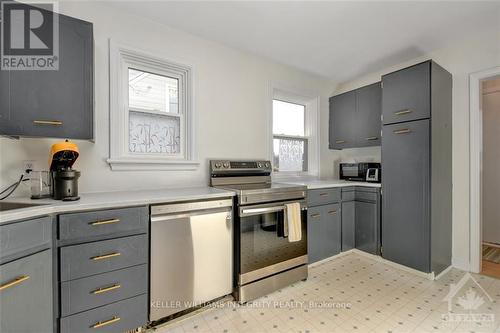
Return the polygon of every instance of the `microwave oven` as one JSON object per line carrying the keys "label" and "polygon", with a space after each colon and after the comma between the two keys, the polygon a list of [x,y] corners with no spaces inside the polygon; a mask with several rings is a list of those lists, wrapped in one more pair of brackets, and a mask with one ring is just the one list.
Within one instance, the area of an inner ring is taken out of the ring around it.
{"label": "microwave oven", "polygon": [[361,162],[359,163],[340,163],[339,178],[344,180],[373,182],[380,183],[381,181],[381,164],[372,162]]}

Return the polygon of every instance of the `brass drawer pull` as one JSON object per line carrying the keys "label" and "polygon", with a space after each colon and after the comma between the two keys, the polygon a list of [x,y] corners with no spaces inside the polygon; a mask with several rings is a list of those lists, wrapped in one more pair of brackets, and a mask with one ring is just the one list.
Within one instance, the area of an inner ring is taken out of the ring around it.
{"label": "brass drawer pull", "polygon": [[336,140],[335,143],[338,144],[342,144],[347,142],[344,140]]}
{"label": "brass drawer pull", "polygon": [[394,130],[393,133],[396,134],[407,134],[411,132],[411,130],[409,129],[402,129],[398,130]]}
{"label": "brass drawer pull", "polygon": [[119,284],[115,284],[115,285],[108,287],[96,289],[97,290],[92,291],[93,294],[99,294],[111,291],[117,289],[121,288],[121,285]]}
{"label": "brass drawer pull", "polygon": [[95,329],[103,327],[117,322],[121,320],[121,318],[120,317],[114,316],[113,318],[106,321],[98,322],[95,324],[91,326],[91,328]]}
{"label": "brass drawer pull", "polygon": [[337,212],[337,210],[335,209],[333,210],[331,210],[327,213],[332,214],[336,214]]}
{"label": "brass drawer pull", "polygon": [[371,141],[378,140],[378,137],[374,136],[375,137],[370,137],[366,138],[367,141]]}
{"label": "brass drawer pull", "polygon": [[0,291],[4,290],[19,284],[29,279],[30,277],[31,276],[24,275],[22,276],[20,276],[11,281],[0,286]]}
{"label": "brass drawer pull", "polygon": [[97,256],[90,258],[93,260],[101,260],[110,258],[118,256],[122,255],[121,254],[120,252],[114,252],[109,254]]}
{"label": "brass drawer pull", "polygon": [[408,114],[412,112],[412,110],[406,109],[405,110],[401,110],[401,111],[394,112],[395,115],[403,115]]}
{"label": "brass drawer pull", "polygon": [[105,220],[97,221],[89,223],[90,225],[95,226],[110,224],[116,223],[120,222],[120,219],[107,219],[109,220]]}
{"label": "brass drawer pull", "polygon": [[314,213],[316,214],[311,214],[312,219],[313,218],[317,218],[320,217],[320,214],[318,213]]}
{"label": "brass drawer pull", "polygon": [[328,193],[327,192],[323,192],[323,193],[318,194],[323,197],[324,196],[328,196]]}
{"label": "brass drawer pull", "polygon": [[62,121],[54,120],[34,120],[33,123],[39,125],[51,125],[58,126],[63,125],[63,123]]}

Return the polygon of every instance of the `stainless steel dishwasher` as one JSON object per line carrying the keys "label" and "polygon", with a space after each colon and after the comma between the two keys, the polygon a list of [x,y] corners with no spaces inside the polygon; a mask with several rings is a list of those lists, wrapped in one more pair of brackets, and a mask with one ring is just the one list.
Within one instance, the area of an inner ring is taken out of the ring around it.
{"label": "stainless steel dishwasher", "polygon": [[233,285],[232,280],[233,276],[232,213],[232,199],[223,199],[151,206],[151,256],[150,279],[150,320],[155,321],[184,310],[232,293]]}

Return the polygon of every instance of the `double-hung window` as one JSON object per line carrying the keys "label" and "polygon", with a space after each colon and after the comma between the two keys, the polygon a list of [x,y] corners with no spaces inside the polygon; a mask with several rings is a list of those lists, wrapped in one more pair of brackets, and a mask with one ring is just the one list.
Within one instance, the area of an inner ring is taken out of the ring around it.
{"label": "double-hung window", "polygon": [[110,42],[110,158],[108,162],[113,170],[187,170],[195,168],[198,164],[194,157],[194,117],[192,105],[193,96],[192,83],[192,68],[187,65],[176,63],[121,46]]}
{"label": "double-hung window", "polygon": [[317,112],[318,104],[317,99],[301,97],[279,93],[275,93],[272,103],[272,134],[273,170],[275,175],[310,174],[317,174],[318,165],[317,160]]}

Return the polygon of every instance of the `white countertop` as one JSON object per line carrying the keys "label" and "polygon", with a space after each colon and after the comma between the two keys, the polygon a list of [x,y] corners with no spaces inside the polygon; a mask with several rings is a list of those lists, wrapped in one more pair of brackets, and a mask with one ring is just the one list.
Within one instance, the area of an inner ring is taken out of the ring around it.
{"label": "white countertop", "polygon": [[325,180],[313,178],[296,178],[294,179],[276,179],[275,181],[277,182],[290,184],[303,185],[307,186],[308,189],[317,189],[324,188],[341,187],[356,186],[375,187],[380,188],[382,184],[378,183],[374,183],[354,181],[348,181],[336,179],[325,179]]}
{"label": "white countertop", "polygon": [[206,186],[207,187],[177,188],[154,190],[142,190],[81,194],[79,201],[66,202],[50,199],[43,199],[33,200],[29,198],[11,198],[2,202],[26,203],[39,204],[40,206],[16,209],[0,212],[0,224],[23,219],[51,214],[63,213],[77,211],[105,209],[167,203],[229,197],[234,196],[234,192],[214,188]]}

